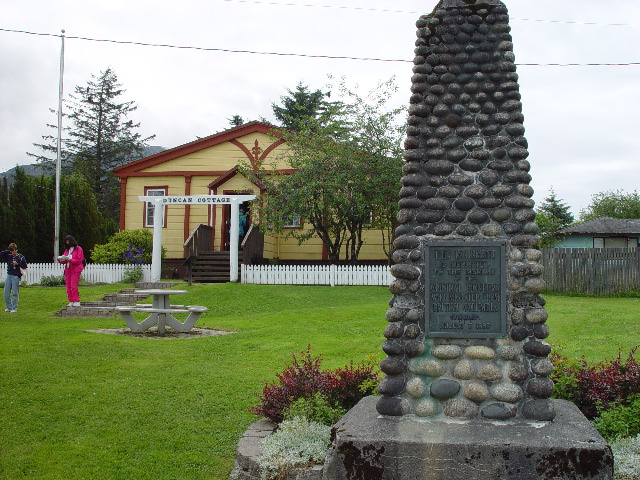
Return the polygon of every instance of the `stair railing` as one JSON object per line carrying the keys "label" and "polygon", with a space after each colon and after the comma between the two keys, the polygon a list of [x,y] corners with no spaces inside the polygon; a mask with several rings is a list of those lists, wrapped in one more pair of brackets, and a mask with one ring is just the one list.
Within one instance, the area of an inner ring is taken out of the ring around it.
{"label": "stair railing", "polygon": [[251,225],[241,244],[242,254],[241,264],[252,264],[257,259],[262,259],[264,250],[264,235],[255,224],[251,224]]}
{"label": "stair railing", "polygon": [[188,249],[186,257],[183,263],[183,266],[187,265],[187,275],[189,285],[192,285],[193,264],[199,254],[210,251],[212,243],[213,227],[199,223],[193,230],[183,245],[185,249]]}

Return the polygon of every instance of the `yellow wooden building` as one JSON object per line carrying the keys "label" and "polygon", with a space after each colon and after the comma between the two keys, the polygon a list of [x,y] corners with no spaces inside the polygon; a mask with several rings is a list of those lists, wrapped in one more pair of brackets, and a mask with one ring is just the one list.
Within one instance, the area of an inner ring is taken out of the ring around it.
{"label": "yellow wooden building", "polygon": [[[246,124],[203,138],[118,167],[114,172],[121,182],[120,229],[153,228],[153,205],[139,200],[139,196],[229,195],[238,194],[253,194],[260,198],[260,188],[240,173],[237,166],[249,162],[256,169],[275,169],[281,172],[294,172],[281,158],[286,157],[286,143],[274,136],[271,125],[259,122],[251,122]],[[162,242],[167,251],[165,263],[176,268],[190,255],[187,243],[192,240],[199,228],[207,228],[206,245],[200,240],[199,251],[224,252],[229,249],[230,206],[225,204],[211,205],[187,205],[165,205]],[[252,234],[261,237],[256,251],[252,251],[251,258],[244,257],[246,264],[255,259],[304,262],[326,260],[327,256],[320,239],[315,237],[300,246],[295,239],[283,236],[259,235],[257,226],[253,225]],[[381,231],[372,230],[366,233],[360,256],[361,260],[385,261],[386,257],[382,245]],[[290,228],[305,228],[304,219],[293,218]],[[243,206],[251,225],[251,204],[247,201]]]}

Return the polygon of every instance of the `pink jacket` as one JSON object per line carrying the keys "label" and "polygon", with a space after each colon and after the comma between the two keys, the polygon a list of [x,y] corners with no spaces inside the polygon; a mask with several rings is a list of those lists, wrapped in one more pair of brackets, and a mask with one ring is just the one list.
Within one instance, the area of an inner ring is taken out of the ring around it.
{"label": "pink jacket", "polygon": [[[76,246],[73,250],[68,261],[60,261],[60,263],[65,264],[65,274],[68,270],[69,273],[80,273],[84,268],[83,262],[84,260],[84,254],[82,249],[80,246]],[[63,255],[69,256],[68,249],[64,251]]]}

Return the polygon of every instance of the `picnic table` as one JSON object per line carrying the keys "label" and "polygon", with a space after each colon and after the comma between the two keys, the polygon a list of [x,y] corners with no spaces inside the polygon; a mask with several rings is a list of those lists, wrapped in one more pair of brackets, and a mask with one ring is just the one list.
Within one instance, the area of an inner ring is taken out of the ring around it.
{"label": "picnic table", "polygon": [[[209,309],[205,307],[193,305],[189,306],[171,304],[170,296],[189,293],[185,290],[163,289],[136,289],[133,293],[143,295],[148,295],[153,297],[152,304],[139,304],[128,306],[119,306],[115,308],[120,313],[128,327],[135,333],[142,333],[157,324],[158,334],[164,335],[166,326],[170,327],[174,330],[181,333],[188,333],[193,327],[201,314]],[[138,322],[133,315],[133,312],[143,312],[149,314],[143,321]],[[173,315],[178,313],[182,314],[185,313],[189,314],[183,323]]]}

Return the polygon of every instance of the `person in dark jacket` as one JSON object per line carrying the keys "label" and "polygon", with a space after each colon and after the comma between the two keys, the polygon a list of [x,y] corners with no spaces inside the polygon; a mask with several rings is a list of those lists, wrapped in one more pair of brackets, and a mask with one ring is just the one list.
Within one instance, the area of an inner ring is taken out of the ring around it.
{"label": "person in dark jacket", "polygon": [[27,261],[23,255],[18,253],[18,249],[16,243],[9,243],[7,250],[0,251],[0,259],[7,262],[7,275],[4,286],[4,295],[6,307],[5,312],[13,313],[17,312],[19,295],[19,287],[22,274],[21,269],[27,269]]}

